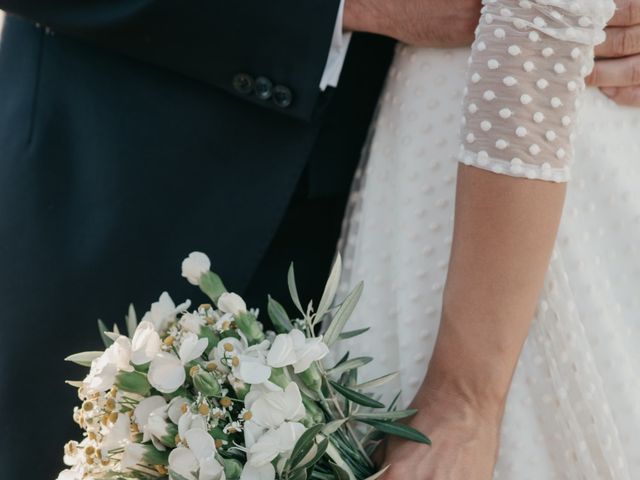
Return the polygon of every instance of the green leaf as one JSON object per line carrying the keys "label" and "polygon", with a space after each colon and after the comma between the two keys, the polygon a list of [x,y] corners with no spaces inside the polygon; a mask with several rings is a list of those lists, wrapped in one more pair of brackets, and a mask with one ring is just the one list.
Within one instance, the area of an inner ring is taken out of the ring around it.
{"label": "green leaf", "polygon": [[356,287],[347,297],[338,309],[324,335],[323,339],[324,343],[330,346],[338,339],[343,330],[346,323],[356,306],[359,300],[363,290],[363,283],[361,282]]}
{"label": "green leaf", "polygon": [[349,419],[347,418],[342,418],[344,419],[335,420],[330,422],[326,424],[322,431],[323,434],[328,436],[334,433],[342,427]]}
{"label": "green leaf", "polygon": [[359,384],[353,387],[354,388],[360,390],[366,390],[378,387],[383,385],[393,380],[398,376],[398,372],[394,372],[375,379],[370,380]]}
{"label": "green leaf", "polygon": [[128,313],[125,318],[128,335],[132,339],[137,327],[138,323],[136,312],[133,304],[129,305]]}
{"label": "green leaf", "polygon": [[289,465],[295,467],[303,459],[314,444],[316,436],[321,432],[325,425],[326,424],[319,424],[311,427],[304,432],[298,440],[295,445],[288,462]]}
{"label": "green leaf", "polygon": [[372,408],[384,408],[384,404],[381,403],[363,394],[356,391],[350,389],[336,382],[329,380],[330,384],[343,396],[349,400],[353,401],[355,403]]}
{"label": "green leaf", "polygon": [[414,409],[405,409],[407,410],[402,410],[387,412],[376,412],[358,413],[352,416],[355,419],[360,420],[364,419],[381,420],[397,420],[405,418],[410,417],[416,414],[418,410]]}
{"label": "green leaf", "polygon": [[[329,440],[330,439],[326,438],[316,444],[316,448],[310,450],[309,454],[302,459],[299,465],[300,467],[308,470],[312,468],[325,454],[329,444]],[[312,453],[311,459],[309,457]]]}
{"label": "green leaf", "polygon": [[367,328],[363,328],[355,330],[344,332],[339,335],[339,339],[343,340],[346,339],[352,338],[360,335],[370,330],[370,327],[365,327]]}
{"label": "green leaf", "polygon": [[296,285],[294,269],[294,265],[292,262],[288,271],[288,286],[291,298],[295,306],[296,306],[303,316],[306,314],[302,307],[299,297]]}
{"label": "green leaf", "polygon": [[216,274],[210,271],[202,275],[199,282],[199,286],[202,292],[206,294],[215,304],[220,296],[227,291],[220,277]]}
{"label": "green leaf", "polygon": [[288,333],[294,328],[284,308],[280,303],[275,300],[270,296],[268,296],[268,314],[275,328],[278,333]]}
{"label": "green leaf", "polygon": [[340,467],[334,463],[333,462],[329,462],[332,470],[333,470],[335,477],[336,480],[350,480],[350,477],[348,473]]}
{"label": "green leaf", "polygon": [[108,329],[106,325],[101,319],[98,319],[98,326],[100,335],[103,342],[106,348],[107,347],[108,348],[114,341],[107,335]]}
{"label": "green leaf", "polygon": [[120,372],[116,377],[116,384],[120,390],[145,396],[149,395],[151,388],[146,375],[136,371],[130,372]]}
{"label": "green leaf", "polygon": [[293,474],[288,477],[288,480],[307,480],[307,477],[306,470],[302,469]]}
{"label": "green leaf", "polygon": [[338,365],[327,371],[327,373],[333,374],[337,375],[347,371],[359,368],[371,362],[374,359],[371,357],[357,357],[350,360],[344,362]]}
{"label": "green leaf", "polygon": [[69,361],[81,366],[90,367],[93,360],[101,356],[105,352],[99,351],[86,351],[88,352],[83,352],[71,355],[65,358],[65,361]]}
{"label": "green leaf", "polygon": [[390,405],[388,406],[387,411],[390,411],[395,410],[397,404],[401,394],[401,391],[399,391],[395,396]]}
{"label": "green leaf", "polygon": [[332,305],[335,298],[336,292],[339,286],[342,268],[342,263],[341,256],[338,254],[333,264],[331,272],[327,281],[320,301],[318,305],[317,311],[314,323],[317,324],[321,322],[322,318]]}
{"label": "green leaf", "polygon": [[403,438],[417,442],[430,445],[431,441],[427,436],[415,429],[407,425],[399,423],[369,419],[355,419],[362,423],[364,423],[378,430],[387,434]]}

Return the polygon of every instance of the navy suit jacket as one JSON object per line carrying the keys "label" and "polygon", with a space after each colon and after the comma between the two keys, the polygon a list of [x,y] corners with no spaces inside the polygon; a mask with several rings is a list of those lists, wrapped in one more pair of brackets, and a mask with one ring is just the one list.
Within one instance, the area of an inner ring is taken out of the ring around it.
{"label": "navy suit jacket", "polygon": [[[71,408],[78,400],[62,380],[82,378],[83,371],[61,361],[67,354],[98,348],[95,320],[120,321],[132,300],[141,312],[166,288],[178,302],[195,293],[179,277],[179,261],[192,250],[206,251],[230,288],[241,293],[255,273],[302,179],[309,198],[346,194],[390,59],[392,42],[377,37],[355,36],[339,87],[321,93],[318,86],[326,61],[339,0],[0,0],[0,9],[9,12],[0,44],[0,295],[3,338],[0,359],[0,478],[53,479],[60,468],[62,443],[80,434],[71,421]],[[300,242],[313,240],[313,231],[300,233]]]}

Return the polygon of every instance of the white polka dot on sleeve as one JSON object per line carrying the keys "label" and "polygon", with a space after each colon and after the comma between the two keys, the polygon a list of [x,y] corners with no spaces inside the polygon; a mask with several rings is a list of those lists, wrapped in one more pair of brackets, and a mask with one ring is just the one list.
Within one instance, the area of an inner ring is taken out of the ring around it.
{"label": "white polka dot on sleeve", "polygon": [[604,40],[604,27],[613,14],[615,6],[612,0],[484,0],[481,22],[477,30],[470,61],[468,88],[465,98],[465,116],[459,159],[463,163],[498,173],[527,178],[561,182],[568,181],[570,173],[569,165],[573,159],[572,138],[577,98],[585,88],[584,77],[593,69],[593,47]]}

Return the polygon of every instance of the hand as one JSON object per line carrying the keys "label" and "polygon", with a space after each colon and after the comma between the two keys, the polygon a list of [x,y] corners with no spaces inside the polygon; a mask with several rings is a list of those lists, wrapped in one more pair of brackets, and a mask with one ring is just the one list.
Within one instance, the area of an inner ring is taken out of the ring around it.
{"label": "hand", "polygon": [[640,0],[616,0],[618,8],[606,31],[607,35],[607,40],[596,48],[597,59],[593,73],[587,80],[587,84],[599,87],[603,93],[620,105],[635,106],[640,106]]}
{"label": "hand", "polygon": [[391,37],[410,45],[430,47],[454,47],[470,45],[473,41],[475,28],[478,24],[480,16],[481,0],[345,0],[344,24],[345,30],[370,32]]}
{"label": "hand", "polygon": [[497,455],[499,435],[500,414],[487,414],[478,411],[461,398],[423,389],[412,406],[420,411],[411,420],[409,425],[429,435],[432,441],[432,446],[418,444],[393,437],[389,438],[383,454],[384,458],[382,465],[391,465],[381,480],[492,480]]}

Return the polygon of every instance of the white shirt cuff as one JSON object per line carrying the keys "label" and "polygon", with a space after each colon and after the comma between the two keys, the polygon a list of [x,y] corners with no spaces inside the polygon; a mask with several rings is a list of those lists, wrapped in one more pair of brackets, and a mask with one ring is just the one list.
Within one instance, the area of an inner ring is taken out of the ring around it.
{"label": "white shirt cuff", "polygon": [[343,33],[343,16],[345,0],[341,0],[329,54],[325,68],[320,83],[320,88],[323,92],[327,87],[336,87],[338,83],[348,49],[351,37],[351,33]]}

